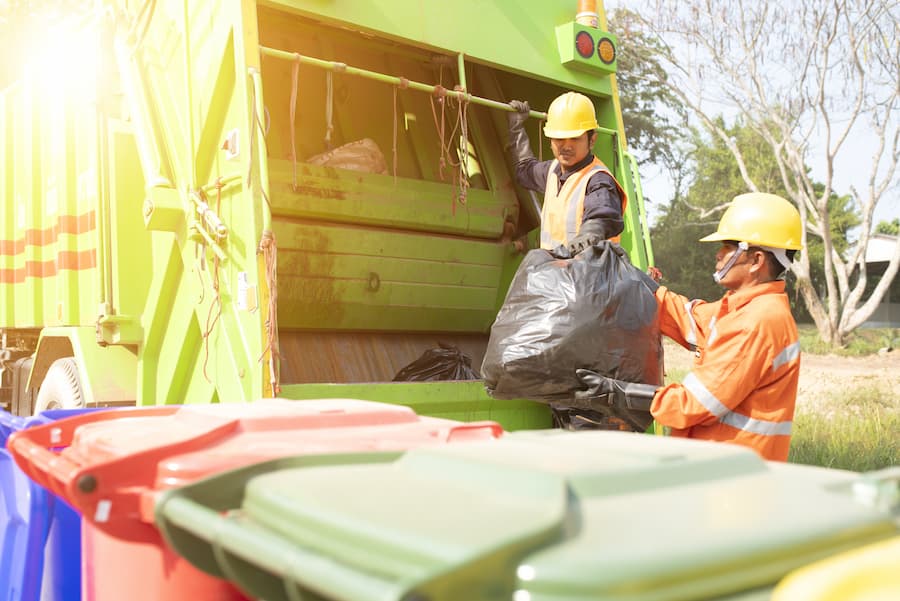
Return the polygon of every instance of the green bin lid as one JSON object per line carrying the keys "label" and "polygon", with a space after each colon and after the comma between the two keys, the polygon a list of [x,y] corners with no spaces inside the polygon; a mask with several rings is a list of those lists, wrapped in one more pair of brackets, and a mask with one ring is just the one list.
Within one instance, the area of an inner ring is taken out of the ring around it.
{"label": "green bin lid", "polygon": [[333,600],[474,600],[513,599],[517,601],[594,599],[637,600],[708,600],[772,585],[791,569],[832,553],[897,533],[889,515],[857,504],[845,491],[854,474],[767,463],[742,447],[624,433],[547,431],[510,434],[499,440],[409,451],[360,464],[352,457],[328,465],[280,463],[249,473],[234,472],[240,481],[208,483],[205,498],[214,490],[243,488],[230,509],[218,502],[206,512],[208,524],[176,501],[202,498],[187,488],[167,494],[156,508],[162,522],[171,517],[213,547],[197,554],[170,535],[174,548],[201,568],[233,580],[251,594],[272,601],[313,593]]}

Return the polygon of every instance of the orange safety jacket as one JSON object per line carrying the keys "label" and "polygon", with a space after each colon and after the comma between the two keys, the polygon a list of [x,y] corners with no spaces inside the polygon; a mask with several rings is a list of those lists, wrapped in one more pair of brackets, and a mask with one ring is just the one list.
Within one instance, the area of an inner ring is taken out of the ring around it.
{"label": "orange safety jacket", "polygon": [[[606,166],[595,156],[593,161],[576,173],[568,177],[560,188],[556,170],[559,161],[553,160],[550,164],[542,211],[541,248],[551,250],[559,246],[567,246],[579,233],[582,221],[587,183],[594,174],[601,171],[607,173],[612,179],[621,197],[621,209],[624,216],[628,198],[624,190]],[[619,236],[610,239],[615,242],[619,242]]]}
{"label": "orange safety jacket", "polygon": [[655,421],[671,428],[673,436],[737,443],[754,449],[765,459],[787,461],[799,379],[800,349],[797,327],[790,310],[784,282],[779,280],[758,285],[737,292],[729,291],[718,302],[692,301],[661,286],[656,293],[660,314],[661,332],[695,353],[694,367],[681,384],[670,384],[657,392],[650,407]]}

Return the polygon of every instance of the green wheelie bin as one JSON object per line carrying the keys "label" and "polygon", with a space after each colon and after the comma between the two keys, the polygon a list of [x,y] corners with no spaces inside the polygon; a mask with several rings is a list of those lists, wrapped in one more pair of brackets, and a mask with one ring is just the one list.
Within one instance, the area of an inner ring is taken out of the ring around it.
{"label": "green wheelie bin", "polygon": [[799,566],[897,534],[896,507],[874,504],[859,490],[860,474],[763,461],[750,450],[731,445],[613,432],[532,431],[509,434],[502,439],[393,453],[348,454],[284,459],[225,473],[161,495],[156,504],[156,523],[173,549],[201,570],[232,581],[250,595],[272,601],[310,599],[369,601],[457,600],[570,601],[679,601],[767,599],[780,579]]}

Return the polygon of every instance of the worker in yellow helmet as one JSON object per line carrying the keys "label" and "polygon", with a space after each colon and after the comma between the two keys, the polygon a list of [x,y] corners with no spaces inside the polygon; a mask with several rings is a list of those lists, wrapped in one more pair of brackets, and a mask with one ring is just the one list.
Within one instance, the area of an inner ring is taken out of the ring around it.
{"label": "worker in yellow helmet", "polygon": [[694,367],[682,382],[659,388],[649,384],[621,382],[583,369],[577,373],[588,389],[577,394],[598,407],[624,407],[649,410],[657,422],[669,427],[673,436],[734,443],[750,447],[766,459],[787,461],[799,376],[800,348],[796,324],[791,314],[782,274],[791,268],[794,253],[801,248],[802,228],[799,213],[789,201],[772,194],[752,193],[736,196],[721,218],[717,231],[700,240],[719,242],[714,279],[728,291],[716,303],[688,299],[659,286],[656,295],[660,312],[661,332],[695,353]]}
{"label": "worker in yellow helmet", "polygon": [[623,215],[627,200],[625,192],[606,166],[592,154],[598,127],[594,105],[587,96],[574,92],[567,92],[556,98],[549,107],[543,133],[550,139],[554,160],[540,162],[535,158],[524,126],[530,111],[529,103],[516,100],[509,103],[515,110],[509,117],[509,148],[515,165],[517,182],[524,187],[544,194],[541,231],[541,247],[548,250],[566,246],[573,255],[601,240],[617,237],[623,231]]}
{"label": "worker in yellow helmet", "polygon": [[[524,187],[544,194],[541,218],[541,248],[550,251],[565,249],[572,256],[605,239],[617,240],[624,226],[623,215],[627,201],[625,192],[607,167],[592,153],[598,126],[594,105],[587,96],[574,92],[567,92],[555,98],[548,109],[544,132],[550,141],[554,159],[542,162],[535,159],[524,125],[529,115],[530,108],[527,102],[513,100],[510,104],[515,111],[509,115],[509,147],[516,170],[516,180]],[[573,408],[560,404],[551,406],[555,425],[568,429],[632,429],[625,421],[593,411]]]}

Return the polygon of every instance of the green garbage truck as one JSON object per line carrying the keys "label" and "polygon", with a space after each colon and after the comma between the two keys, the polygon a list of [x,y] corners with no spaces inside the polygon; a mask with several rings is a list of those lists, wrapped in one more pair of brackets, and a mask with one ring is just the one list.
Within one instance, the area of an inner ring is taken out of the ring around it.
{"label": "green garbage truck", "polygon": [[535,403],[491,400],[479,381],[392,382],[399,370],[439,344],[456,346],[477,368],[509,282],[524,253],[537,246],[541,201],[514,182],[514,168],[506,152],[508,101],[526,99],[535,110],[527,125],[535,152],[549,159],[550,146],[540,133],[542,110],[562,91],[577,90],[594,100],[600,126],[594,151],[621,182],[629,197],[621,242],[634,264],[644,269],[652,259],[635,161],[627,152],[615,78],[618,39],[608,32],[602,6],[595,21],[578,13],[575,0],[421,2],[409,0],[154,0],[108,0],[79,18],[56,26],[18,79],[0,91],[0,403],[21,416],[56,407],[229,402],[277,396],[291,399],[349,397],[411,405],[420,413],[465,420],[494,419],[510,429],[549,426],[547,408]]}

